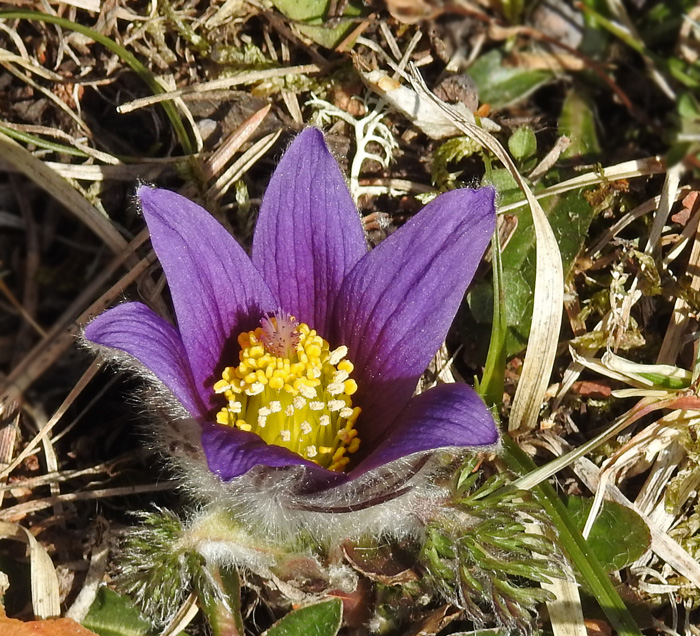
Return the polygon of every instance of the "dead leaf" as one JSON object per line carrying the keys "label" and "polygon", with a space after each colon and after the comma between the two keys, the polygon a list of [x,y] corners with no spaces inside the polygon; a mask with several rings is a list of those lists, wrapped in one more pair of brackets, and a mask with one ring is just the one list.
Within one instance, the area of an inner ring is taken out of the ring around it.
{"label": "dead leaf", "polygon": [[95,633],[83,627],[78,623],[72,619],[66,618],[38,620],[25,622],[15,619],[4,617],[0,617],[0,633],[9,634],[13,636],[97,636]]}

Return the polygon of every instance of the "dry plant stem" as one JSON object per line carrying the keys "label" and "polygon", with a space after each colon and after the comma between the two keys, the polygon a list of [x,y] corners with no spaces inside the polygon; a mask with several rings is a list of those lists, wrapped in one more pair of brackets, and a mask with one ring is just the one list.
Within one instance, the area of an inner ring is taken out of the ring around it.
{"label": "dry plant stem", "polygon": [[[691,307],[685,299],[677,296],[670,322],[657,358],[657,364],[674,364],[685,342],[685,338],[691,319]],[[696,236],[686,270],[691,276],[690,289],[694,291],[700,291],[700,231],[698,231],[698,216],[700,212],[700,206],[696,205],[698,211],[695,215]]]}
{"label": "dry plant stem", "polygon": [[371,24],[378,18],[376,12],[369,15],[338,44],[334,50],[338,53],[344,53],[347,49],[349,47],[358,40]]}
{"label": "dry plant stem", "polygon": [[288,67],[243,73],[234,77],[218,79],[152,96],[135,100],[117,107],[118,113],[125,114],[164,101],[171,100],[175,98],[193,94],[205,94],[211,91],[226,89],[243,84],[252,83],[267,79],[300,74],[314,74],[320,72],[321,68],[315,64],[308,64]]}
{"label": "dry plant stem", "polygon": [[569,147],[571,141],[566,135],[558,138],[555,144],[552,148],[536,167],[532,171],[529,175],[530,182],[534,183],[547,174],[547,173],[554,165],[558,160],[561,154]]}
{"label": "dry plant stem", "polygon": [[[233,155],[239,151],[255,132],[269,112],[272,105],[268,104],[255,113],[247,119],[234,131],[229,136],[213,154],[208,159],[204,164],[202,170],[202,177],[206,182],[220,174]],[[194,185],[188,184],[181,190],[181,194],[188,197],[194,195]]]}
{"label": "dry plant stem", "polygon": [[[666,170],[662,160],[658,157],[648,157],[643,159],[639,159],[621,163],[595,172],[590,172],[549,187],[538,193],[535,198],[539,199],[582,188],[587,186],[600,184],[605,182],[664,173]],[[508,212],[526,206],[528,201],[524,200],[499,208],[500,213]]]}
{"label": "dry plant stem", "polygon": [[616,420],[610,428],[591,440],[582,445],[577,447],[565,455],[558,458],[516,480],[513,485],[518,488],[528,490],[543,482],[563,469],[597,448],[642,417],[661,408],[665,408],[671,400],[663,402],[642,399],[632,409]]}
{"label": "dry plant stem", "polygon": [[[8,466],[14,456],[19,430],[19,413],[10,413],[8,417],[0,422],[0,470],[4,469]],[[0,488],[0,508],[2,507],[5,491],[14,485],[6,486],[7,478],[2,478]]]}
{"label": "dry plant stem", "polygon": [[95,599],[99,588],[102,586],[108,562],[108,558],[110,550],[108,542],[104,536],[102,542],[93,548],[90,558],[90,563],[87,574],[83,583],[81,589],[70,608],[66,611],[65,616],[81,623],[87,614]]}
{"label": "dry plant stem", "polygon": [[[592,259],[597,257],[605,246],[625,228],[635,220],[657,209],[657,208],[662,197],[659,195],[641,204],[628,212],[623,216],[612,226],[602,234],[586,252],[584,257]],[[691,189],[687,187],[683,187],[678,190],[676,200],[687,194]]]}
{"label": "dry plant stem", "polygon": [[177,486],[172,482],[157,484],[149,484],[91,490],[75,493],[68,493],[53,497],[42,499],[38,499],[15,505],[0,512],[0,520],[9,521],[19,520],[30,514],[53,506],[57,502],[89,501],[107,497],[128,496],[136,494],[174,490]]}
{"label": "dry plant stem", "polygon": [[267,153],[281,135],[282,129],[267,135],[256,142],[231,165],[227,169],[224,173],[220,175],[212,186],[207,191],[206,196],[212,200],[216,200],[222,196],[262,157]]}
{"label": "dry plant stem", "polygon": [[126,181],[131,184],[139,179],[147,181],[156,179],[166,170],[172,171],[172,167],[179,159],[174,157],[159,161],[149,161],[141,163],[126,165],[122,164],[118,165],[63,164],[47,161],[43,163],[62,178],[83,181],[99,182],[109,180],[116,181]]}
{"label": "dry plant stem", "polygon": [[[78,470],[49,473],[27,479],[19,479],[10,484],[4,484],[0,485],[0,498],[5,492],[15,489],[32,489],[55,483],[61,483],[84,476],[98,476],[103,475],[109,477],[113,477],[118,474],[117,467],[121,464],[130,462],[137,457],[137,453],[131,452],[114,460],[83,469]],[[5,463],[0,464],[0,469],[4,468],[9,465],[10,456]],[[0,445],[0,458],[7,456],[3,452],[1,442]],[[16,421],[17,416],[13,417]]]}
{"label": "dry plant stem", "polygon": [[[198,599],[196,594],[191,593],[184,602],[166,628],[161,632],[160,636],[175,636],[183,632],[196,616],[199,612]],[[221,636],[229,636],[223,634]]]}
{"label": "dry plant stem", "polygon": [[[40,442],[41,442],[49,435],[52,430],[85,387],[96,374],[102,364],[102,360],[96,359],[90,366],[73,388],[51,418],[41,428],[39,432],[13,461],[0,474],[0,479],[4,479],[32,453]],[[55,471],[58,466],[48,468]]]}
{"label": "dry plant stem", "polygon": [[680,163],[675,166],[668,168],[661,195],[660,203],[656,213],[647,244],[645,248],[645,253],[657,257],[660,251],[660,242],[663,231],[665,225],[678,191],[681,176],[684,170],[683,164]]}
{"label": "dry plant stem", "polygon": [[40,336],[45,336],[45,332],[38,323],[36,323],[30,314],[26,312],[24,307],[12,292],[6,284],[4,280],[0,279],[0,292],[5,296],[8,301],[18,312],[33,328]]}

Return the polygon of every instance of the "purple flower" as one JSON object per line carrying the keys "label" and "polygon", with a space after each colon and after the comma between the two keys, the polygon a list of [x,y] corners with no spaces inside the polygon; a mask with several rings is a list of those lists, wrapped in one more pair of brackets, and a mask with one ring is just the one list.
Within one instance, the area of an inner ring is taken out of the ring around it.
{"label": "purple flower", "polygon": [[440,385],[412,398],[417,382],[443,340],[495,227],[494,190],[456,190],[441,195],[374,249],[368,252],[361,222],[339,169],[327,148],[320,131],[310,128],[301,133],[283,156],[263,198],[250,258],[232,237],[206,210],[173,192],[141,186],[137,194],[158,257],[168,281],[177,320],[176,328],[141,303],[129,301],[102,314],[85,327],[87,341],[127,353],[157,377],[201,426],[201,445],[210,470],[227,482],[258,466],[278,468],[303,465],[306,478],[316,489],[338,485],[398,459],[443,448],[491,446],[499,437],[488,409],[471,388],[463,384]]}

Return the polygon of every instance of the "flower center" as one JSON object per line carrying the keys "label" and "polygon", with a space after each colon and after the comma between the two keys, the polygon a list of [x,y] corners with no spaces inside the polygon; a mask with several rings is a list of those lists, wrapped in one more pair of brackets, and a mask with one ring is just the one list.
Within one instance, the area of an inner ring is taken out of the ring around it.
{"label": "flower center", "polygon": [[224,394],[228,402],[217,414],[216,422],[258,434],[265,442],[287,448],[307,459],[331,470],[342,471],[349,461],[346,453],[355,453],[361,443],[354,425],[362,409],[352,406],[351,396],[357,391],[357,383],[349,377],[355,367],[346,357],[347,347],[341,346],[331,351],[328,343],[305,323],[297,323],[293,317],[278,311],[274,316],[262,318],[261,327],[238,335],[240,364],[235,367],[227,367],[214,387],[215,393]]}

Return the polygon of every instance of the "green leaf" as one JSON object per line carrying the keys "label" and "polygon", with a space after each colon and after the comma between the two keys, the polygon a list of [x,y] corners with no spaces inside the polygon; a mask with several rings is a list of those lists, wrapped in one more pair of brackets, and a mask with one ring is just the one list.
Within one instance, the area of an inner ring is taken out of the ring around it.
{"label": "green leaf", "polygon": [[[616,571],[637,560],[649,547],[651,540],[649,529],[639,515],[631,509],[614,502],[606,501],[594,523],[586,541],[590,548],[595,554],[604,569],[608,572]],[[592,500],[571,496],[566,503],[566,507],[579,530],[583,529],[592,506]]]}
{"label": "green leaf", "polygon": [[508,146],[509,150],[515,159],[521,161],[534,155],[537,149],[537,140],[534,132],[530,126],[521,126],[514,132],[508,140]]}
{"label": "green leaf", "polygon": [[503,397],[506,360],[506,351],[505,344],[507,331],[505,297],[503,290],[501,252],[498,230],[496,230],[492,239],[493,301],[492,328],[488,353],[481,382],[478,385],[477,390],[488,406],[495,406],[501,404]]}
{"label": "green leaf", "polygon": [[113,591],[106,587],[101,587],[88,613],[82,622],[83,626],[102,636],[146,636],[153,633],[150,624],[141,614],[130,599]]}
{"label": "green leaf", "polygon": [[[529,208],[524,208],[518,217],[518,226],[503,252],[503,284],[505,297],[506,319],[508,326],[507,355],[512,356],[521,351],[526,346],[530,330],[534,296],[536,247],[534,229]],[[569,271],[587,236],[594,210],[582,195],[580,190],[574,190],[556,197],[545,198],[541,202],[556,237],[560,250],[565,274]]]}
{"label": "green leaf", "polygon": [[266,632],[266,636],[335,636],[339,631],[342,620],[342,602],[338,599],[333,599],[293,611],[276,623]]}
{"label": "green leaf", "polygon": [[480,145],[469,137],[462,136],[450,139],[441,144],[434,152],[431,170],[431,176],[433,184],[439,189],[445,189],[446,185],[454,187],[454,175],[450,173],[448,164],[458,162],[480,150]]}
{"label": "green leaf", "polygon": [[469,69],[469,74],[478,87],[480,102],[489,104],[492,108],[497,110],[513,104],[523,99],[552,78],[553,74],[548,71],[531,71],[505,65],[503,54],[496,49],[480,57]]}
{"label": "green leaf", "polygon": [[[335,48],[356,24],[350,19],[340,20],[336,26],[324,26],[330,4],[329,0],[272,0],[272,4],[283,14],[288,18],[296,22],[296,26],[301,33],[320,45],[327,48]],[[363,9],[362,5],[356,2],[348,2],[342,16],[348,18],[361,16]]]}
{"label": "green leaf", "polygon": [[562,154],[562,158],[582,157],[588,157],[599,154],[601,150],[596,131],[592,104],[584,95],[573,89],[568,94],[564,102],[559,122],[559,134],[570,138],[571,144]]}

